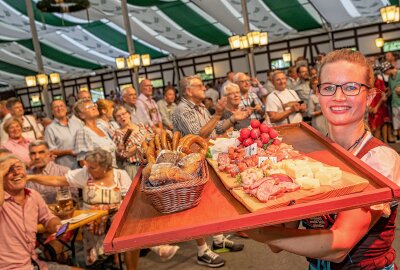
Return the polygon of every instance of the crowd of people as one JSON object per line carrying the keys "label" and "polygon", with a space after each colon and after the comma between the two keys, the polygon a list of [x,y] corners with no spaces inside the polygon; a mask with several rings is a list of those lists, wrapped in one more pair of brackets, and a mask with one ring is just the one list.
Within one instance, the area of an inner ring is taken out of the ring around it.
{"label": "crowd of people", "polygon": [[[121,89],[120,99],[101,99],[93,102],[89,91],[80,91],[72,109],[62,100],[53,100],[50,106],[54,120],[50,121],[44,116],[37,118],[25,114],[21,99],[13,98],[0,102],[0,228],[5,244],[0,244],[0,269],[12,267],[26,269],[33,263],[47,267],[57,267],[52,263],[45,264],[37,258],[35,251],[37,222],[43,223],[50,234],[60,227],[60,220],[46,206],[55,203],[56,192],[62,187],[69,187],[76,203],[84,209],[115,209],[119,207],[143,159],[141,142],[150,140],[163,129],[180,131],[182,135],[197,134],[204,138],[214,138],[230,131],[247,127],[253,118],[270,126],[295,123],[306,120],[323,135],[327,136],[399,185],[399,158],[390,149],[371,139],[372,135],[385,142],[400,140],[400,74],[398,63],[391,53],[387,53],[385,61],[378,64],[377,59],[366,59],[359,53],[342,49],[322,56],[316,68],[301,64],[289,68],[288,74],[281,70],[270,72],[265,84],[241,72],[228,72],[225,81],[205,86],[198,75],[183,77],[179,83],[179,92],[170,85],[164,89],[162,98],[156,101],[151,80],[145,79],[140,82],[138,91],[131,86]],[[354,250],[354,245],[364,237],[368,237],[368,228],[378,224],[377,234],[386,229],[393,233],[387,226],[393,223],[397,205],[392,204],[385,213],[390,219],[381,225],[381,212],[365,208],[339,213],[332,228],[326,227],[326,235],[310,230],[306,232],[285,228],[267,228],[249,232],[250,236],[259,241],[266,242],[276,249],[283,249],[312,258],[337,262],[351,252],[357,254],[356,264],[362,262],[364,254]],[[87,267],[94,266],[105,257],[102,245],[111,215],[85,227],[83,231],[84,248]],[[230,251],[242,251],[243,244],[233,242],[222,235],[214,235],[211,248],[204,239],[196,239],[198,251],[197,263],[214,268],[223,266],[225,261],[215,250],[226,248]],[[151,248],[164,259],[171,259],[179,247],[175,245],[164,245]],[[124,253],[124,261],[128,269],[136,269],[139,250]],[[302,238],[296,236],[305,236],[312,244],[319,240],[326,244],[322,249],[307,247],[297,241]],[[335,236],[341,233],[353,239],[346,244],[337,242],[333,252],[332,247]],[[23,224],[28,211],[30,228],[26,230]],[[356,235],[351,235],[350,223],[360,230]],[[388,161],[390,166],[378,166],[382,160]],[[15,241],[26,244],[18,248]],[[375,142],[373,146],[368,145],[369,141]],[[54,249],[63,249],[55,244]],[[345,138],[339,134],[349,134]],[[389,244],[384,249],[389,252]]]}

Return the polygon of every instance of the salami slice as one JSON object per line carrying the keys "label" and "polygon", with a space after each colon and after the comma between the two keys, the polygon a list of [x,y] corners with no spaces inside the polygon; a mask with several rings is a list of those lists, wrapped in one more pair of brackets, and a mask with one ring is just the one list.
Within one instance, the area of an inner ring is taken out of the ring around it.
{"label": "salami slice", "polygon": [[266,181],[263,183],[258,187],[256,195],[257,199],[261,201],[262,202],[267,202],[271,194],[271,190],[274,185],[270,181]]}

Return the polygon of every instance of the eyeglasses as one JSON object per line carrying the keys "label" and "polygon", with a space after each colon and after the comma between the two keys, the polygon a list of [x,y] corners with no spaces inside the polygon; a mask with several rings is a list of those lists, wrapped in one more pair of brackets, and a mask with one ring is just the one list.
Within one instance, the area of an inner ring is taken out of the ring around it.
{"label": "eyeglasses", "polygon": [[250,85],[251,81],[252,80],[239,80],[238,83],[249,83]]}
{"label": "eyeglasses", "polygon": [[122,117],[123,116],[128,114],[128,112],[126,111],[120,114],[116,114],[115,117],[118,118]]}
{"label": "eyeglasses", "polygon": [[231,92],[226,95],[230,96],[240,95],[240,92],[238,91],[236,92]]}
{"label": "eyeglasses", "polygon": [[331,96],[335,95],[336,92],[338,87],[340,87],[344,95],[349,96],[355,96],[359,94],[362,86],[366,87],[367,89],[371,89],[368,85],[360,83],[354,82],[347,82],[349,83],[339,84],[325,83],[319,84],[317,85],[319,93],[323,96]]}
{"label": "eyeglasses", "polygon": [[96,103],[92,103],[92,104],[87,105],[83,108],[88,109],[97,108],[97,104]]}

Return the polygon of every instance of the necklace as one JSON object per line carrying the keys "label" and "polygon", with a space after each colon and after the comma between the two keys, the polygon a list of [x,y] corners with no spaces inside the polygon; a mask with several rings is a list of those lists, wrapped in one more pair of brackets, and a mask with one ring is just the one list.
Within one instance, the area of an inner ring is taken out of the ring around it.
{"label": "necklace", "polygon": [[364,130],[363,134],[346,150],[349,151],[352,149],[353,149],[359,144],[366,134],[367,130]]}

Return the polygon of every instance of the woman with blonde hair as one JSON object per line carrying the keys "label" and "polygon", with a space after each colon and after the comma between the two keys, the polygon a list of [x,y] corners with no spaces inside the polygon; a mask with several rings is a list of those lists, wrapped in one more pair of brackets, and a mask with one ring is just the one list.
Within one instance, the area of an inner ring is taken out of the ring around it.
{"label": "woman with blonde hair", "polygon": [[29,154],[29,145],[32,139],[25,138],[23,137],[22,128],[22,121],[17,118],[13,117],[5,121],[3,127],[4,131],[8,134],[8,140],[0,147],[6,149],[13,153],[13,154],[17,156],[25,162],[25,164],[29,166],[31,161]]}
{"label": "woman with blonde hair", "polygon": [[[266,227],[249,231],[249,236],[258,241],[269,244],[275,251],[284,250],[309,258],[310,269],[397,269],[395,262],[396,252],[392,247],[395,231],[395,223],[398,201],[389,204],[358,208],[320,217],[315,217],[301,221],[308,230],[297,229],[298,221],[293,228],[284,227]],[[374,78],[372,68],[360,52],[344,49],[328,53],[321,64],[319,76],[320,80],[317,93],[323,114],[326,118],[328,123],[328,137],[369,166],[398,185],[400,184],[400,159],[398,154],[392,149],[374,137],[367,129],[364,123],[364,115],[367,107],[374,98],[375,92],[373,88]]]}

